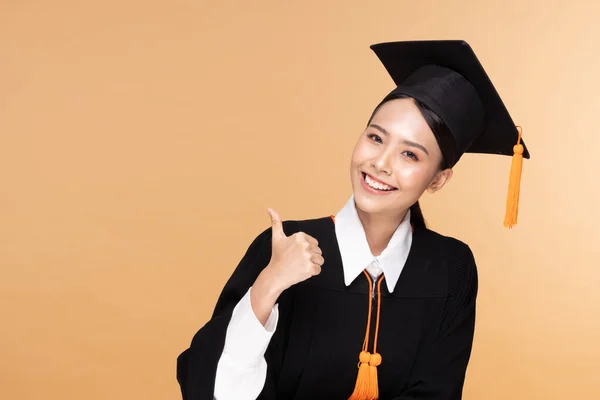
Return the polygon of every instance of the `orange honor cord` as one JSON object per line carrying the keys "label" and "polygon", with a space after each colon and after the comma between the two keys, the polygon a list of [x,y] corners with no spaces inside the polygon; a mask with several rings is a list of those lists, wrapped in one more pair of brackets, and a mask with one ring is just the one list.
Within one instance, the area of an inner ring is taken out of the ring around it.
{"label": "orange honor cord", "polygon": [[[379,397],[377,367],[382,363],[382,357],[377,351],[377,345],[378,339],[381,304],[381,285],[386,276],[382,276],[377,285],[377,308],[374,337],[373,352],[371,355],[368,351],[369,340],[372,316],[373,284],[371,277],[366,271],[363,271],[369,283],[369,297],[368,316],[365,337],[361,351],[359,355],[358,372],[354,391],[348,400],[377,400]],[[330,214],[331,219],[335,224],[335,216]],[[414,231],[414,227],[411,223],[412,230]]]}
{"label": "orange honor cord", "polygon": [[[375,400],[379,398],[378,384],[377,367],[382,363],[382,356],[376,352],[378,339],[381,298],[381,286],[384,276],[378,282],[377,288],[378,295],[376,321],[374,337],[373,353],[368,353],[369,336],[370,332],[372,315],[372,296],[369,295],[369,305],[367,325],[365,337],[359,359],[358,373],[355,388],[349,400]],[[366,271],[363,271],[369,282],[369,293],[373,293],[373,286],[372,279]]]}

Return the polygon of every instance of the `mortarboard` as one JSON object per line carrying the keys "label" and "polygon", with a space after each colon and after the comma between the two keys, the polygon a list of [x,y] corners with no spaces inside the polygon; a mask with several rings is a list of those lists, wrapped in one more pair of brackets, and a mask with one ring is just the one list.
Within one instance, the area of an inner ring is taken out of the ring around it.
{"label": "mortarboard", "polygon": [[521,139],[521,129],[515,125],[509,113],[492,82],[469,44],[461,40],[434,40],[432,41],[407,41],[380,43],[371,46],[397,86],[389,95],[402,94],[412,97],[429,107],[448,127],[454,141],[454,165],[464,153],[474,153],[508,155],[513,156],[505,221],[505,226],[512,227],[517,223],[518,203],[522,158],[530,158],[529,151]]}

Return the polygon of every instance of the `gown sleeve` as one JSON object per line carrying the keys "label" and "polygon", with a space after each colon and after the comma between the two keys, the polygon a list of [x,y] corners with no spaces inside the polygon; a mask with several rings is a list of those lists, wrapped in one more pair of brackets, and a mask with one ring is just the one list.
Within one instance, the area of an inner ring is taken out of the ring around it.
{"label": "gown sleeve", "polygon": [[478,284],[477,270],[473,254],[467,245],[461,242],[448,256],[447,263],[448,290],[450,294],[448,298],[441,326],[434,338],[427,343],[423,347],[411,374],[407,389],[392,400],[461,400],[462,392],[468,363],[470,358],[474,334],[476,303]]}
{"label": "gown sleeve", "polygon": [[224,349],[218,363],[216,373],[214,395],[215,400],[226,400],[230,399],[243,400],[255,400],[263,389],[266,377],[267,367],[265,353],[276,327],[278,318],[278,308],[275,304],[264,326],[258,320],[252,309],[250,299],[251,287],[234,309],[226,334]]}
{"label": "gown sleeve", "polygon": [[[238,318],[248,317],[247,310],[243,309],[243,299],[264,267],[269,263],[271,255],[271,229],[269,228],[257,236],[249,247],[220,294],[211,319],[195,334],[188,349],[181,353],[177,359],[177,380],[180,386],[183,400],[213,400],[218,365],[223,355],[228,328],[234,311],[237,306],[238,312]],[[265,371],[267,382],[263,382],[263,399],[272,397],[265,391],[272,390],[273,386],[268,380],[271,374]],[[229,359],[220,364],[226,369]],[[233,346],[231,351],[235,354],[240,354]]]}

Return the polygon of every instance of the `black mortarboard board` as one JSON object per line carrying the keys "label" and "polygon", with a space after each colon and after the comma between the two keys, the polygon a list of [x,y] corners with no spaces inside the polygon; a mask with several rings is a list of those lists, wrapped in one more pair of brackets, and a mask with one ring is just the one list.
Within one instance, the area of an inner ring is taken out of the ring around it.
{"label": "black mortarboard board", "polygon": [[[509,113],[490,79],[469,44],[461,40],[439,40],[435,41],[412,41],[392,42],[376,44],[371,47],[386,69],[397,86],[391,93],[405,94],[425,104],[441,118],[450,130],[456,145],[456,161],[465,152],[490,154],[513,155],[513,147],[518,141],[518,131]],[[522,141],[524,147],[523,158],[530,158],[529,152]]]}
{"label": "black mortarboard board", "polygon": [[434,40],[432,41],[407,41],[380,43],[371,46],[397,86],[386,98],[392,98],[396,94],[403,94],[411,97],[424,104],[440,117],[448,128],[454,140],[455,153],[452,158],[455,163],[465,152],[513,156],[513,163],[511,169],[505,226],[512,227],[517,219],[522,158],[530,158],[529,152],[522,140],[520,128],[516,126],[493,84],[469,44],[461,40]]}

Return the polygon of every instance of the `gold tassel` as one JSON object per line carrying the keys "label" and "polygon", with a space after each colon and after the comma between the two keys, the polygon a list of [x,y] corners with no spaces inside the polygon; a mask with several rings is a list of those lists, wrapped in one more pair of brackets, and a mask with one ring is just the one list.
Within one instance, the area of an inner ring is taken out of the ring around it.
{"label": "gold tassel", "polygon": [[518,142],[513,148],[514,155],[513,153],[509,182],[506,206],[506,212],[504,222],[504,226],[511,229],[517,222],[520,191],[520,186],[522,170],[523,156],[524,148],[521,143],[522,131],[521,127],[517,125],[518,135]]}
{"label": "gold tassel", "polygon": [[379,353],[372,354],[369,362],[370,376],[371,395],[370,399],[375,400],[379,398],[378,383],[378,372],[377,367],[381,364],[382,358]]}
{"label": "gold tassel", "polygon": [[371,353],[364,351],[362,351],[359,356],[360,364],[356,382],[354,391],[348,400],[370,400],[375,398],[372,395],[372,383],[370,377],[370,369]]}

